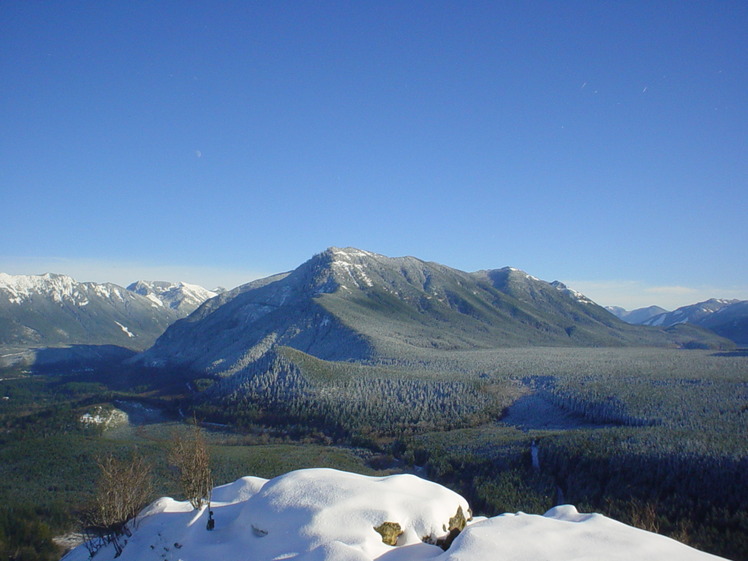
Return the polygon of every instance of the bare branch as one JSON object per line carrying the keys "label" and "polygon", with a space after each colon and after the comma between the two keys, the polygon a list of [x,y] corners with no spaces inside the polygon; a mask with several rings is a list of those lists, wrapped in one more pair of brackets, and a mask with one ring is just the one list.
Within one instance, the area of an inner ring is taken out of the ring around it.
{"label": "bare branch", "polygon": [[210,457],[202,430],[197,423],[193,421],[193,427],[189,436],[176,435],[168,457],[170,463],[177,468],[179,484],[185,497],[195,509],[199,509],[203,504],[208,504],[213,484],[212,473],[210,465]]}

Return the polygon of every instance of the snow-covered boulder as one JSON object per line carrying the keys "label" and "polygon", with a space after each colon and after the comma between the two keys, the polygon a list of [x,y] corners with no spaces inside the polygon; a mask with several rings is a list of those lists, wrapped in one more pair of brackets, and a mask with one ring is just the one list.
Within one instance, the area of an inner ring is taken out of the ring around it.
{"label": "snow-covered boulder", "polygon": [[[211,506],[216,528],[207,531],[208,509],[193,510],[188,503],[162,497],[144,510],[118,561],[283,561],[535,561],[542,558],[551,561],[591,560],[600,561],[677,559],[681,561],[706,561],[718,558],[695,550],[670,539],[640,530],[595,514],[579,514],[573,506],[556,507],[544,515],[506,514],[489,519],[471,520],[446,551],[432,543],[446,535],[462,513],[470,513],[466,499],[439,485],[411,475],[371,477],[328,469],[306,469],[268,480],[248,476],[214,489]],[[82,545],[63,558],[67,561],[85,561],[89,553]],[[113,546],[98,550],[95,561],[112,561],[116,555]],[[383,525],[395,531],[394,545],[385,544]]]}
{"label": "snow-covered boulder", "polygon": [[672,539],[623,524],[599,514],[581,514],[571,504],[553,508],[544,515],[532,515],[523,513],[505,514],[469,525],[457,538],[450,549],[439,557],[437,561],[529,561],[533,560],[572,561],[662,561],[666,560],[693,561],[717,560],[721,558],[696,550]]}
{"label": "snow-covered boulder", "polygon": [[[433,543],[448,534],[450,521],[460,509],[468,511],[468,504],[461,496],[441,486],[412,475],[398,475],[386,477],[370,477],[328,469],[312,469],[293,472],[269,481],[258,493],[247,501],[239,518],[234,524],[238,533],[249,523],[255,535],[262,536],[255,547],[268,559],[285,558],[287,554],[309,552],[333,542],[338,542],[345,545],[349,555],[372,560],[390,551],[391,547],[385,543],[380,527],[387,522],[399,525],[402,534],[397,538],[397,545],[417,544],[426,541]],[[304,536],[304,545],[298,543],[298,536]]]}

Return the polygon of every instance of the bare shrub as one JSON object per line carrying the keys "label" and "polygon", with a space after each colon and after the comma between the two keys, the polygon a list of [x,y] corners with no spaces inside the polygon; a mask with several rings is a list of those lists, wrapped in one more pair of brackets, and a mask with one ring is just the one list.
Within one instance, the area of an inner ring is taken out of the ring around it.
{"label": "bare shrub", "polygon": [[213,485],[212,471],[210,465],[210,457],[202,430],[194,421],[189,436],[175,434],[168,458],[170,464],[177,468],[178,482],[185,497],[196,510],[210,501],[210,496]]}
{"label": "bare shrub", "polygon": [[634,499],[630,499],[629,505],[631,525],[654,533],[659,533],[660,527],[657,512],[657,505],[650,501],[644,502]]}
{"label": "bare shrub", "polygon": [[131,533],[128,525],[131,521],[135,524],[138,512],[151,500],[153,494],[152,467],[140,454],[134,452],[128,460],[120,459],[111,454],[98,459],[99,475],[94,498],[82,513],[83,532],[87,539],[89,550],[92,554],[105,544],[113,543],[118,557],[124,545],[120,540],[123,535],[130,537]]}

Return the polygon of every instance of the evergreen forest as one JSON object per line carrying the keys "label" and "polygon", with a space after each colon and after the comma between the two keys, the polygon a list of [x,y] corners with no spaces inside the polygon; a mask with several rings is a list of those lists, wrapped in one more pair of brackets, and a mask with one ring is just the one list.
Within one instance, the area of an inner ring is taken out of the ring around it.
{"label": "evergreen forest", "polygon": [[655,348],[532,348],[450,352],[443,349],[412,359],[359,362],[327,362],[288,347],[276,347],[246,370],[224,377],[182,371],[115,366],[82,372],[53,370],[34,372],[11,368],[0,374],[0,456],[0,556],[9,559],[59,559],[61,550],[52,538],[76,530],[84,507],[94,492],[97,460],[110,453],[123,458],[136,450],[155,467],[154,496],[180,496],[165,455],[169,444],[195,418],[205,430],[216,484],[226,483],[244,475],[272,477],[296,468],[324,466],[371,474],[412,472],[452,488],[467,497],[475,514],[492,515],[519,511],[541,513],[558,503],[574,503],[580,511],[599,512],[636,526],[664,534],[700,549],[738,561],[748,560],[748,355],[744,351],[680,350]]}

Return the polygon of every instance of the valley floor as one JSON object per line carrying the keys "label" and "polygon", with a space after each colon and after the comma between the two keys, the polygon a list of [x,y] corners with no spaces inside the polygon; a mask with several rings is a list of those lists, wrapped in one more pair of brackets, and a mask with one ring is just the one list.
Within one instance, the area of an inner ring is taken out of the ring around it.
{"label": "valley floor", "polygon": [[[748,443],[740,436],[748,432],[748,357],[743,353],[649,349],[506,349],[465,356],[435,351],[429,363],[373,367],[320,362],[302,357],[300,372],[334,399],[311,416],[271,408],[254,410],[251,417],[209,416],[202,416],[199,397],[211,384],[176,371],[157,379],[152,371],[112,369],[31,375],[17,368],[0,372],[0,424],[0,554],[32,535],[28,559],[56,559],[51,537],[75,528],[75,514],[92,495],[97,477],[96,457],[136,449],[154,464],[158,495],[180,496],[165,458],[169,444],[194,413],[204,419],[216,482],[229,482],[248,474],[268,479],[300,468],[327,467],[370,475],[413,472],[463,494],[477,514],[492,516],[504,512],[544,513],[558,503],[560,497],[587,512],[599,512],[626,523],[668,535],[693,546],[738,561],[748,560]],[[399,390],[398,399],[415,399],[432,393],[449,406],[439,423],[428,417],[416,424],[379,430],[349,413],[389,416],[392,396],[383,399],[392,388]],[[449,402],[450,385],[443,383],[449,372],[460,372],[461,387],[483,392],[486,415],[461,416],[462,398]],[[81,422],[82,416],[121,418],[112,411],[123,411],[126,421],[107,426]],[[370,408],[335,407],[347,397],[353,391]],[[410,371],[396,386],[383,380],[404,370]],[[371,387],[349,381],[362,373],[370,375]],[[490,403],[507,403],[506,408],[496,408]]]}

